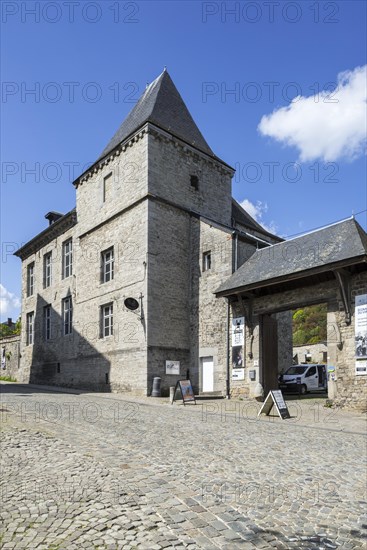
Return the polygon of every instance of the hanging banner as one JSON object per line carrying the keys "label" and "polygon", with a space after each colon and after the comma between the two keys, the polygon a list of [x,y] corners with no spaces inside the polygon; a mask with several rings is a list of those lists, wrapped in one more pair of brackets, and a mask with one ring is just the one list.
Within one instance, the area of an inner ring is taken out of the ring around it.
{"label": "hanging banner", "polygon": [[355,355],[357,359],[367,359],[367,294],[356,296],[355,301]]}
{"label": "hanging banner", "polygon": [[232,323],[232,347],[239,346],[243,346],[244,344],[244,317],[236,317],[238,318],[233,318]]}
{"label": "hanging banner", "polygon": [[[243,352],[244,340],[244,317],[238,317],[232,319],[232,369],[243,369],[245,365],[244,364]],[[232,372],[232,380],[239,380],[244,379],[241,374]]]}

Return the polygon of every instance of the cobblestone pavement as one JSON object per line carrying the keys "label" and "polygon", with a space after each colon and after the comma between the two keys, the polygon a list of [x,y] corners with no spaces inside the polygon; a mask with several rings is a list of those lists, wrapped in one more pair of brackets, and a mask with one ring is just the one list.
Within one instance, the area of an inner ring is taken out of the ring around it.
{"label": "cobblestone pavement", "polygon": [[367,539],[366,498],[366,452],[362,415],[353,423],[347,413],[321,410],[317,401],[312,401],[302,423],[296,420],[257,419],[255,403],[222,401],[186,406],[159,404],[148,399],[135,402],[117,395],[85,394],[46,391],[36,387],[13,384],[1,384],[1,516],[2,520],[1,547],[5,549],[148,549],[270,549],[275,548],[292,549],[365,548]]}

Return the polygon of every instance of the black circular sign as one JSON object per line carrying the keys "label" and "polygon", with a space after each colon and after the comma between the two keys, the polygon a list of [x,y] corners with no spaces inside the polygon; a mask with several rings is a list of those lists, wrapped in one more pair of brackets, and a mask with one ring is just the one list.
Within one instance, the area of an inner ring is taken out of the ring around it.
{"label": "black circular sign", "polygon": [[124,304],[126,307],[128,309],[133,311],[139,308],[139,305],[138,301],[134,298],[129,297],[124,300]]}

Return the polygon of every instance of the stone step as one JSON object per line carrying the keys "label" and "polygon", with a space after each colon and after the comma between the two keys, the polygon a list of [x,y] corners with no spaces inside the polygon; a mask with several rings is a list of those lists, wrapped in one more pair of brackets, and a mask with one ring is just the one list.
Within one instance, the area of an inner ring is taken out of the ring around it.
{"label": "stone step", "polygon": [[215,391],[211,392],[200,392],[198,396],[195,397],[197,398],[224,398],[224,397],[221,391]]}

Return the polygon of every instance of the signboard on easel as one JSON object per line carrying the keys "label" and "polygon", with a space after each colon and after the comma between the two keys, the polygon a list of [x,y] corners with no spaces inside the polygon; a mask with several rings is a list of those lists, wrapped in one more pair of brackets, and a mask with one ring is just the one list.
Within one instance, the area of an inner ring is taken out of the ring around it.
{"label": "signboard on easel", "polygon": [[274,405],[278,414],[282,419],[286,419],[290,418],[289,411],[287,405],[284,400],[281,390],[271,390],[267,396],[258,414],[259,417],[262,414],[269,415]]}
{"label": "signboard on easel", "polygon": [[196,403],[195,397],[191,382],[190,380],[181,380],[176,383],[173,399],[172,404],[174,400],[175,402],[176,397],[176,393],[178,389],[180,390],[182,398],[184,405],[188,402],[193,402],[195,405]]}

